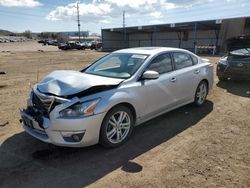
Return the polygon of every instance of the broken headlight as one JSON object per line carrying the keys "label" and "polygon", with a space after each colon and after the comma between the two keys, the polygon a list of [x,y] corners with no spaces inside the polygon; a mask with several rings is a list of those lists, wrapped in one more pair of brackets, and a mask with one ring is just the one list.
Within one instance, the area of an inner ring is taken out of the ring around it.
{"label": "broken headlight", "polygon": [[67,117],[71,118],[78,117],[83,117],[90,116],[94,114],[94,109],[95,109],[97,105],[100,100],[99,98],[97,99],[96,99],[81,103],[78,103],[67,108],[63,110],[59,113],[60,115],[60,117]]}
{"label": "broken headlight", "polygon": [[32,103],[33,91],[31,91],[28,96],[26,100],[27,102],[27,107],[32,106],[34,105]]}

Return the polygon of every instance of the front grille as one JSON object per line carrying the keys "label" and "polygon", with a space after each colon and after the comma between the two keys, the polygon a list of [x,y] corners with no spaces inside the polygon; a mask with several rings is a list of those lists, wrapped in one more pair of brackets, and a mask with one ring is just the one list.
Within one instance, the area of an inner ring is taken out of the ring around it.
{"label": "front grille", "polygon": [[47,111],[49,111],[49,109],[53,101],[53,99],[48,99],[47,97],[47,99],[44,97],[39,96],[33,92],[32,99],[33,105],[39,109]]}
{"label": "front grille", "polygon": [[32,92],[32,99],[33,107],[40,111],[42,114],[44,116],[48,118],[49,118],[49,114],[51,110],[53,110],[55,106],[59,104],[59,103],[54,101],[54,99],[48,96],[44,95],[39,95],[34,92]]}

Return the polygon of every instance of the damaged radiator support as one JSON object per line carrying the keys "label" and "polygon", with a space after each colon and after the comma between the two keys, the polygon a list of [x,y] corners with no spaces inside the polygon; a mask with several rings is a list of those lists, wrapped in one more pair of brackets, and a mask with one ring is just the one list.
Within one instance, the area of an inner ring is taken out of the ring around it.
{"label": "damaged radiator support", "polygon": [[48,97],[44,95],[42,96],[37,95],[33,90],[31,95],[32,99],[32,102],[33,106],[28,106],[28,108],[24,110],[24,111],[35,119],[38,123],[40,128],[44,129],[43,124],[43,117],[49,118],[49,113],[53,110],[56,105],[60,104],[60,103],[56,101],[54,97],[48,96]]}

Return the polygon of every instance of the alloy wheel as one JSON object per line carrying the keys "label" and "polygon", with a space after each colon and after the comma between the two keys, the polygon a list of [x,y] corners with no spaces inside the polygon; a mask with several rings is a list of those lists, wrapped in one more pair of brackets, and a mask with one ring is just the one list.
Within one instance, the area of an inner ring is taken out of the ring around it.
{"label": "alloy wheel", "polygon": [[106,131],[107,138],[111,143],[116,144],[122,142],[127,136],[130,130],[131,126],[131,121],[130,117],[127,112],[123,111],[119,111],[110,116],[110,117]]}
{"label": "alloy wheel", "polygon": [[207,87],[205,83],[201,83],[198,87],[198,89],[196,95],[196,100],[198,104],[203,104],[206,99],[207,93]]}

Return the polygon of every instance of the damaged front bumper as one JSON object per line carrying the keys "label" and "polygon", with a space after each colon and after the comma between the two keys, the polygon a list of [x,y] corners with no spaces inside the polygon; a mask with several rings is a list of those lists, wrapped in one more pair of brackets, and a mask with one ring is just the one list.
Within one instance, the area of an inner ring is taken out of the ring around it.
{"label": "damaged front bumper", "polygon": [[32,103],[32,99],[29,99],[27,109],[20,110],[21,119],[20,121],[25,131],[32,136],[42,141],[47,143],[51,143],[55,145],[71,147],[80,147],[92,145],[99,143],[99,135],[100,129],[105,113],[101,113],[86,117],[78,118],[66,118],[60,117],[59,112],[69,106],[75,103],[78,100],[76,99],[54,106],[52,111],[45,115],[40,111]]}
{"label": "damaged front bumper", "polygon": [[42,125],[44,128],[41,127],[34,117],[28,114],[26,110],[21,110],[20,112],[22,119],[21,118],[22,125],[25,131],[32,136],[42,141],[47,143],[51,143],[55,145],[73,147],[80,147],[92,145],[99,143],[99,134],[102,121],[104,117],[104,114],[99,114],[91,116],[84,118],[75,119],[53,118],[49,119],[43,116],[43,123]]}

